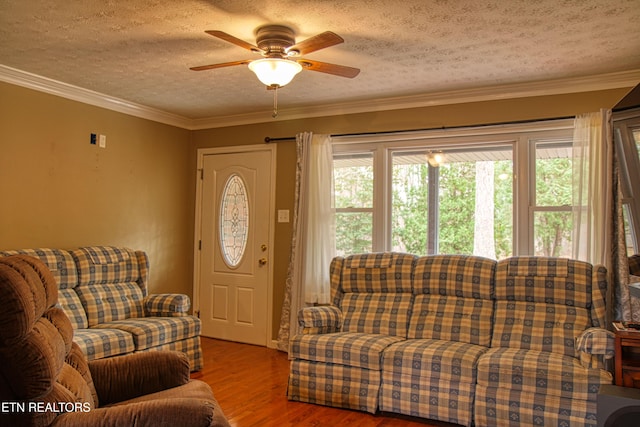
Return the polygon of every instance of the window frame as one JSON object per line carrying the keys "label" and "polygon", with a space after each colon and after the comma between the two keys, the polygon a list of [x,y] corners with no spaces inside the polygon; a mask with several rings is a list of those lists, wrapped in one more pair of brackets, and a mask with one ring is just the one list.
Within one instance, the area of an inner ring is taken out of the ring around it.
{"label": "window frame", "polygon": [[628,209],[629,215],[629,220],[631,228],[630,233],[633,242],[627,242],[627,245],[631,244],[636,253],[640,253],[640,153],[633,137],[634,130],[640,130],[640,109],[636,108],[627,111],[617,112],[613,114],[613,128],[614,142],[621,155],[619,156],[620,168],[620,179],[622,194],[622,203],[624,209]]}
{"label": "window frame", "polygon": [[512,148],[513,175],[513,255],[526,255],[534,253],[532,195],[535,190],[535,179],[531,181],[531,174],[535,172],[535,146],[532,154],[532,141],[555,140],[573,140],[573,119],[558,119],[523,123],[400,132],[336,136],[332,137],[333,156],[368,152],[373,154],[373,224],[372,247],[373,252],[388,251],[392,246],[391,220],[392,204],[392,165],[394,152],[424,150],[432,151],[456,149],[470,149],[503,145]]}
{"label": "window frame", "polygon": [[[559,213],[564,212],[574,215],[574,208],[573,204],[555,205],[538,205],[536,184],[537,182],[537,153],[538,145],[563,144],[573,145],[573,130],[571,134],[564,138],[552,137],[554,138],[528,138],[529,160],[528,170],[529,195],[528,238],[528,242],[526,250],[528,255],[535,255],[535,215],[539,212],[552,212]],[[572,155],[569,159],[573,159]]]}

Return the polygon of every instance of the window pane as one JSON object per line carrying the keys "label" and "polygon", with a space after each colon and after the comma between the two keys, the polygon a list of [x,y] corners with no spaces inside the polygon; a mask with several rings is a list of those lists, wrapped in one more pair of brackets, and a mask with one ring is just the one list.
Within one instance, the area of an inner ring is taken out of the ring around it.
{"label": "window pane", "polygon": [[428,211],[428,172],[426,152],[417,152],[413,153],[393,153],[392,197],[392,251],[406,252],[421,255],[427,255]]}
{"label": "window pane", "polygon": [[538,256],[567,257],[571,257],[572,251],[571,236],[573,225],[573,214],[569,211],[538,211],[534,213],[534,255]]}
{"label": "window pane", "polygon": [[[472,151],[465,149],[442,151],[444,162],[439,166],[431,166],[427,160],[430,151],[410,152],[397,152],[393,154],[392,210],[392,249],[423,255],[428,253],[428,248],[436,245],[428,243],[430,236],[437,241],[437,249],[433,253],[451,253],[472,254],[502,259],[513,254],[513,196],[512,149],[489,147],[485,149]],[[438,219],[435,224],[429,224],[429,218]],[[429,190],[435,193],[429,198]]]}
{"label": "window pane", "polygon": [[342,256],[373,251],[373,188],[374,184],[373,171],[373,153],[362,153],[360,154],[334,156],[334,179],[336,214],[336,254]]}
{"label": "window pane", "polygon": [[249,207],[245,183],[240,176],[236,174],[232,174],[228,179],[222,193],[219,223],[220,229],[220,246],[222,250],[223,258],[229,267],[237,267],[244,255],[248,237],[249,219]]}
{"label": "window pane", "polygon": [[513,179],[512,150],[494,148],[475,151],[461,151],[445,153],[445,163],[440,167],[439,190],[439,253],[453,253],[472,254],[497,259],[504,258],[513,255]]}
{"label": "window pane", "polygon": [[536,144],[535,183],[535,206],[570,206],[572,203],[572,146],[570,142],[555,142],[551,143],[545,142]]}
{"label": "window pane", "polygon": [[340,256],[346,256],[352,254],[372,252],[373,248],[372,246],[373,214],[370,212],[364,212],[348,213],[336,212],[336,253]]}
{"label": "window pane", "polygon": [[335,203],[336,209],[347,208],[372,208],[373,204],[373,155],[369,153],[355,155],[334,157],[334,171]]}
{"label": "window pane", "polygon": [[633,230],[632,222],[630,221],[631,215],[630,207],[628,203],[623,203],[623,217],[625,233],[625,239],[627,251],[627,255],[630,256],[638,252],[636,250],[634,247],[634,241],[635,230]]}

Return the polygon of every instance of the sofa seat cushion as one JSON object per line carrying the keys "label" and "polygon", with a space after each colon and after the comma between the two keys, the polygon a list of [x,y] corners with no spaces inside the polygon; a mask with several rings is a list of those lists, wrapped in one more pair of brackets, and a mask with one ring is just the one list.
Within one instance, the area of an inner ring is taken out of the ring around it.
{"label": "sofa seat cushion", "polygon": [[305,334],[297,335],[291,340],[289,358],[364,368],[374,370],[381,370],[382,353],[389,345],[404,340],[398,337],[360,333],[339,332],[339,333],[313,335]]}
{"label": "sofa seat cushion", "polygon": [[134,351],[135,347],[132,335],[125,331],[118,329],[75,329],[73,339],[86,355],[88,360],[98,359],[130,353]]}
{"label": "sofa seat cushion", "polygon": [[384,351],[383,358],[382,383],[380,397],[380,410],[385,411],[438,420],[467,426],[472,425],[477,361],[482,354],[487,351],[487,347],[460,342],[439,340],[413,339],[393,344]]}
{"label": "sofa seat cushion", "polygon": [[192,316],[183,316],[181,317],[160,317],[134,318],[103,323],[95,326],[96,329],[119,329],[127,332],[132,335],[136,351],[143,350],[170,342],[177,341],[197,336],[200,334],[200,320]]}
{"label": "sofa seat cushion", "polygon": [[390,345],[383,353],[383,371],[392,373],[399,381],[402,376],[417,377],[428,377],[432,380],[437,379],[445,381],[461,381],[469,383],[475,383],[476,377],[476,367],[478,359],[483,353],[487,351],[487,347],[452,341],[413,339]]}
{"label": "sofa seat cushion", "polygon": [[584,368],[578,359],[558,354],[531,350],[522,350],[502,348],[491,349],[481,356],[478,365],[478,384],[485,386],[503,388],[507,394],[520,390],[524,392],[570,398],[574,400],[591,400],[595,401],[600,385],[612,383],[612,375],[607,371],[600,369],[592,369]]}

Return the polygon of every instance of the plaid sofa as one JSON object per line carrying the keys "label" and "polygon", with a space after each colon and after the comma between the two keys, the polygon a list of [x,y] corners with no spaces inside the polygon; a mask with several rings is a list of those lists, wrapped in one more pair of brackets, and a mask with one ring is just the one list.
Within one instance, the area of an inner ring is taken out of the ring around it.
{"label": "plaid sofa", "polygon": [[606,287],[605,271],[577,261],[549,258],[517,257],[498,262],[476,256],[444,255],[419,257],[396,253],[376,253],[334,258],[331,265],[332,306],[304,307],[298,315],[301,332],[290,339],[288,399],[371,412],[392,412],[470,426],[529,425],[595,425],[595,398],[600,385],[611,383],[611,376],[603,367],[603,357],[611,357],[613,345],[611,334],[604,329],[604,291]]}
{"label": "plaid sofa", "polygon": [[24,254],[38,258],[46,264],[53,274],[59,289],[59,303],[71,321],[74,329],[74,340],[86,354],[88,361],[140,351],[161,350],[174,350],[184,352],[189,358],[192,372],[202,369],[202,354],[200,344],[200,319],[187,314],[191,304],[188,296],[180,294],[147,294],[149,263],[146,253],[121,247],[97,246],[68,250],[43,248],[2,251],[0,256]]}

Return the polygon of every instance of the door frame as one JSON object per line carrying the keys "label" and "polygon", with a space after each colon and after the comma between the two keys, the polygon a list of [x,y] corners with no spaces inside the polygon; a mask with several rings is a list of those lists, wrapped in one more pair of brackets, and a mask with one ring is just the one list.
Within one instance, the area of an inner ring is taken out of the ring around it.
{"label": "door frame", "polygon": [[194,243],[193,249],[194,259],[193,282],[193,299],[192,303],[193,313],[199,317],[200,309],[200,291],[201,279],[200,275],[201,259],[200,243],[202,228],[202,220],[201,215],[203,192],[203,181],[202,176],[205,156],[210,155],[230,154],[263,151],[269,152],[271,156],[270,179],[271,185],[268,210],[269,222],[270,226],[268,239],[270,263],[268,262],[267,304],[266,347],[275,349],[276,345],[272,337],[273,317],[273,269],[275,234],[275,189],[277,149],[276,144],[255,144],[257,145],[235,146],[197,149],[196,184]]}

